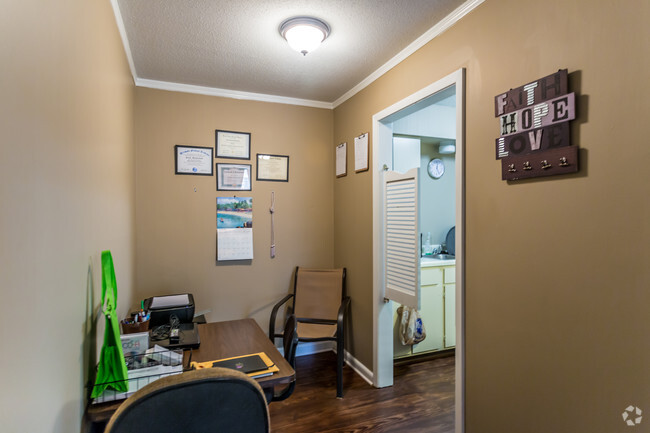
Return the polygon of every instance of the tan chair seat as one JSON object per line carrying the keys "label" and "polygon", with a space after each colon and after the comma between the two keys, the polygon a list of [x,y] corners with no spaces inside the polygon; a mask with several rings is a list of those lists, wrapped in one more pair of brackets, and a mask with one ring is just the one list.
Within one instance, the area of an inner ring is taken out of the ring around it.
{"label": "tan chair seat", "polygon": [[336,336],[337,326],[336,324],[328,325],[305,323],[299,322],[297,326],[297,334],[300,339],[325,338],[330,338]]}

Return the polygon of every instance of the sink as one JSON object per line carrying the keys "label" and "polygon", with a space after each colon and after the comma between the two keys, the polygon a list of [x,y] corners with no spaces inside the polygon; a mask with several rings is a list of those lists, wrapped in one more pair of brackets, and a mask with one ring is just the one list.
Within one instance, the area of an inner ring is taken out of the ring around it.
{"label": "sink", "polygon": [[436,255],[426,256],[424,257],[438,260],[450,260],[455,259],[455,255],[447,254],[434,254]]}

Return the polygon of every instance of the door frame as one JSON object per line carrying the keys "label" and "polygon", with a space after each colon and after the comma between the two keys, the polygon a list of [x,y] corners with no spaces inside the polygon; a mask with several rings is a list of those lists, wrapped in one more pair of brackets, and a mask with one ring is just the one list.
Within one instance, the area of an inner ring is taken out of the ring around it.
{"label": "door frame", "polygon": [[385,302],[384,294],[385,290],[384,271],[385,257],[383,170],[392,168],[392,121],[399,116],[399,112],[453,85],[456,87],[456,222],[456,303],[455,398],[455,433],[464,433],[465,395],[465,349],[464,345],[465,254],[465,87],[465,69],[462,68],[454,72],[375,114],[372,118],[373,129],[372,140],[373,170],[372,174],[373,190],[373,352],[373,386],[378,387],[393,386],[393,337],[392,308],[390,302]]}

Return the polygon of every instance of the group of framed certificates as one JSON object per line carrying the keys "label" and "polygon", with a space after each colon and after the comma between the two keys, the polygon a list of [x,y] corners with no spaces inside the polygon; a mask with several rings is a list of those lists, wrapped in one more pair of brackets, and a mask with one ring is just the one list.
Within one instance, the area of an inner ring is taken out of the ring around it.
{"label": "group of framed certificates", "polygon": [[[197,175],[212,176],[214,166],[217,173],[217,190],[224,191],[248,191],[252,190],[251,173],[251,164],[223,163],[214,163],[214,158],[251,160],[251,133],[221,130],[215,130],[215,148],[207,147],[179,145],[175,145],[175,174],[186,175]],[[256,175],[256,181],[266,181],[289,182],[289,155],[257,154]],[[216,148],[216,157],[212,154]]]}

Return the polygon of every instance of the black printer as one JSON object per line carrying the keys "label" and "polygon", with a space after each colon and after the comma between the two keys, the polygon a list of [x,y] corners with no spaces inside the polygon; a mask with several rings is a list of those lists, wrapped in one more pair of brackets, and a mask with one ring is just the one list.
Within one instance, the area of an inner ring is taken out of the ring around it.
{"label": "black printer", "polygon": [[175,294],[177,295],[156,296],[145,299],[143,304],[144,310],[149,312],[150,316],[150,329],[157,326],[171,323],[170,318],[173,314],[178,318],[180,323],[190,323],[193,321],[195,306],[192,294]]}

